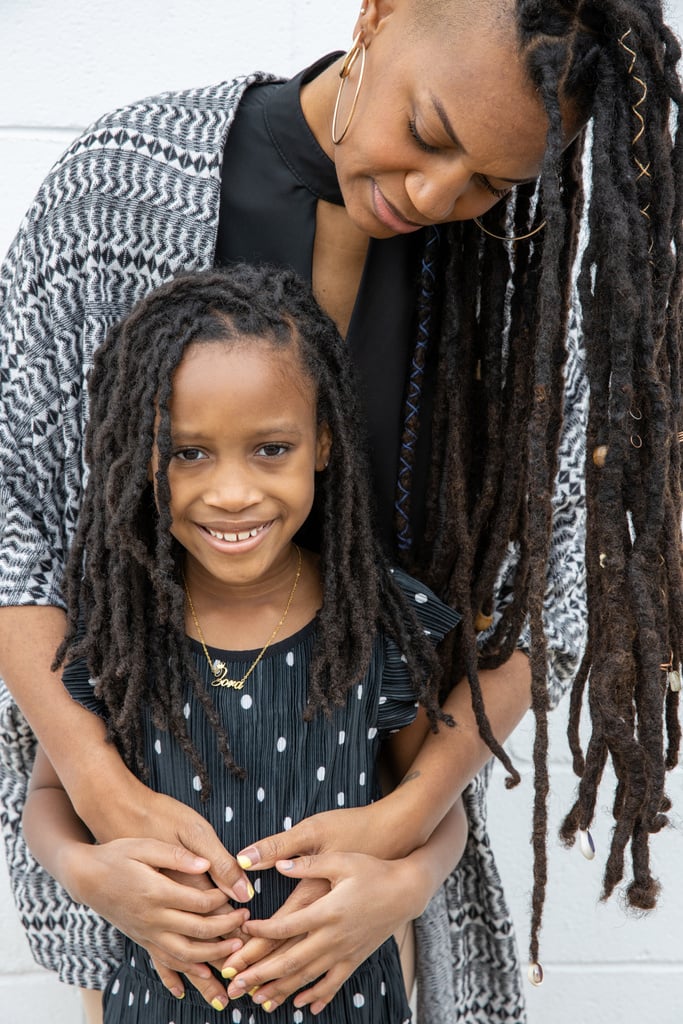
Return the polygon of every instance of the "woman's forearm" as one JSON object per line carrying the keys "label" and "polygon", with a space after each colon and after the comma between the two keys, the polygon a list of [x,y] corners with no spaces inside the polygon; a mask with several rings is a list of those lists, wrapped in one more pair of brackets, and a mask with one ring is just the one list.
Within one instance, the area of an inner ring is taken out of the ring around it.
{"label": "woman's forearm", "polygon": [[[384,822],[380,834],[384,848],[376,854],[387,857],[403,856],[423,845],[455,801],[492,756],[480,735],[472,707],[469,683],[464,679],[454,688],[444,705],[444,710],[452,715],[456,723],[454,727],[440,726],[438,733],[429,733],[403,780],[394,791],[377,804]],[[495,670],[485,670],[480,673],[480,682],[485,708],[495,737],[502,743],[509,737],[530,706],[530,671],[528,659],[522,652],[515,652],[507,662]]]}

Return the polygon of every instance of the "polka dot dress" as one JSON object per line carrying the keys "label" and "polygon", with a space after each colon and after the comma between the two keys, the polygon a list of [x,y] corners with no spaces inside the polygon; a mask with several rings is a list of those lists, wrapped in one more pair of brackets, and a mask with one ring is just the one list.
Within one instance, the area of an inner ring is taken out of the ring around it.
{"label": "polka dot dress", "polygon": [[[170,734],[158,730],[147,717],[144,724],[150,787],[189,804],[209,820],[227,849],[234,853],[260,837],[291,828],[295,822],[322,810],[367,805],[378,795],[376,758],[383,736],[413,722],[416,711],[415,698],[400,652],[391,641],[378,639],[366,677],[349,690],[345,706],[336,709],[330,719],[319,713],[311,723],[302,721],[315,629],[313,622],[293,636],[271,646],[242,691],[210,686],[212,678],[201,646],[193,641],[193,656],[228,733],[235,760],[248,772],[242,781],[224,769],[213,732],[200,706],[188,695],[183,709],[189,732],[206,765],[215,766],[209,800],[200,800],[200,780]],[[105,993],[105,1024],[216,1024],[220,1021],[247,1024],[314,1022],[321,1024],[402,1024],[411,1020],[394,939],[379,948],[346,982],[331,1005],[316,1017],[287,1003],[268,1014],[246,996],[217,1013],[193,989],[179,1002],[161,985],[144,951],[126,939],[124,960]],[[436,643],[457,621],[457,615],[412,579],[396,570],[396,576]],[[251,875],[257,892],[249,905],[253,918],[271,917],[297,883],[272,870]],[[259,652],[230,652],[209,648],[211,656],[226,661],[232,678],[241,678]],[[84,681],[77,682],[72,671],[66,685],[79,700]]]}

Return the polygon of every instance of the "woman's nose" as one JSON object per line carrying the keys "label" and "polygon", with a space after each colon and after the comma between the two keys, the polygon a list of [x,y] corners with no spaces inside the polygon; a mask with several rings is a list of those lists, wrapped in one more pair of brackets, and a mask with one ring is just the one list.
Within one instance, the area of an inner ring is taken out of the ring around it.
{"label": "woman's nose", "polygon": [[451,218],[456,202],[469,186],[472,174],[460,164],[445,163],[440,166],[435,165],[427,171],[411,171],[406,175],[405,186],[409,200],[420,218],[435,224],[445,222]]}

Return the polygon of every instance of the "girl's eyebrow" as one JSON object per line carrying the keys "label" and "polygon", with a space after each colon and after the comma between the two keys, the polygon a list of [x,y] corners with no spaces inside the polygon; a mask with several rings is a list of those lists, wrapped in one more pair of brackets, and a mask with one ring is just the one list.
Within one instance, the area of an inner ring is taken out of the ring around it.
{"label": "girl's eyebrow", "polygon": [[[430,98],[433,106],[441,122],[446,133],[453,143],[456,148],[465,155],[469,155],[467,150],[457,135],[451,123],[447,113],[440,99],[430,92]],[[496,179],[516,185],[523,184],[533,181],[536,178],[515,179],[494,175]]]}

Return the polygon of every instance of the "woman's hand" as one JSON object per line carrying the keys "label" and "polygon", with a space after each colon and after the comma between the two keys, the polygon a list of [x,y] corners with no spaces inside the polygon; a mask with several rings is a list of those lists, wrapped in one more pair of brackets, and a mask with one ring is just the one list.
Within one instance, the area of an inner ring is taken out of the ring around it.
{"label": "woman's hand", "polygon": [[[384,861],[364,854],[348,853],[329,853],[276,862],[276,866],[281,873],[304,880],[284,905],[267,921],[247,921],[243,930],[254,939],[228,960],[226,967],[239,972],[228,986],[228,996],[236,998],[258,987],[252,999],[270,1011],[298,991],[293,1004],[298,1008],[309,1005],[316,1015],[330,1002],[341,986],[363,961],[397,929],[422,911],[432,893],[421,892],[407,860]],[[323,882],[325,894],[303,909],[293,910],[291,901],[300,902],[299,888],[311,881]],[[264,956],[261,944],[265,940],[278,943],[278,949]],[[387,893],[387,899],[378,899],[379,893]],[[374,909],[368,916],[368,906]]]}
{"label": "woman's hand", "polygon": [[249,916],[247,908],[234,909],[207,875],[208,862],[188,853],[185,849],[152,840],[128,839],[97,845],[73,845],[65,856],[64,880],[75,879],[70,889],[74,898],[89,905],[147,951],[162,982],[177,999],[185,993],[184,975],[214,1009],[223,1009],[228,1001],[226,989],[210,970],[207,960],[222,965],[226,957],[240,948],[245,937],[240,929]]}

